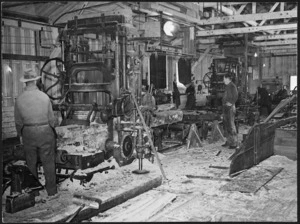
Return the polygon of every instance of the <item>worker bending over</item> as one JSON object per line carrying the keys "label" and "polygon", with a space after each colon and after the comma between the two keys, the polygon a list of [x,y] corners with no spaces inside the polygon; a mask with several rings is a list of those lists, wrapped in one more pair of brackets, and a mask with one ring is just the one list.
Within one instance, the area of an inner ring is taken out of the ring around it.
{"label": "worker bending over", "polygon": [[38,179],[37,166],[38,155],[42,163],[46,181],[45,186],[49,199],[57,197],[55,162],[55,146],[56,142],[54,130],[55,119],[50,100],[46,94],[40,91],[36,85],[36,81],[40,78],[32,69],[25,71],[24,76],[19,80],[26,84],[25,90],[16,100],[14,114],[15,112],[15,120],[17,133],[20,138],[21,144],[24,144],[24,149],[27,165],[32,174]]}
{"label": "worker bending over", "polygon": [[237,146],[237,133],[235,125],[235,115],[236,111],[235,104],[238,98],[238,93],[237,88],[233,82],[232,83],[232,78],[230,74],[227,74],[224,76],[225,90],[222,100],[223,110],[223,120],[224,134],[227,139],[225,143],[221,146],[225,147],[229,146],[230,149],[235,149]]}

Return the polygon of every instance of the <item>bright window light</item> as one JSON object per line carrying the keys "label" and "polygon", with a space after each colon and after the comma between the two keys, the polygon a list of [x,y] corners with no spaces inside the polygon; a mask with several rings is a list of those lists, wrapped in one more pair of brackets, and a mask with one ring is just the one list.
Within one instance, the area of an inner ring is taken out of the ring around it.
{"label": "bright window light", "polygon": [[290,90],[294,90],[294,89],[297,85],[297,77],[295,74],[294,76],[290,76]]}

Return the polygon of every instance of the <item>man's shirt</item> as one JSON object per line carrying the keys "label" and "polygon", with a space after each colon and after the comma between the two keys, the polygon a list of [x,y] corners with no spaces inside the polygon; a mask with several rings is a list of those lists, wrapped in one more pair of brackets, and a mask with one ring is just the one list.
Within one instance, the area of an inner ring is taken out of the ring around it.
{"label": "man's shirt", "polygon": [[29,86],[31,87],[26,87],[24,92],[20,95],[18,97],[16,100],[14,113],[15,115],[15,121],[17,133],[21,137],[21,130],[23,125],[38,124],[48,123],[52,127],[54,127],[55,121],[54,113],[53,112],[51,103],[49,97],[44,93],[38,90],[37,86]]}
{"label": "man's shirt", "polygon": [[230,82],[227,86],[226,84],[224,95],[222,100],[223,104],[223,105],[227,103],[225,102],[228,102],[234,105],[236,102],[238,98],[238,92],[236,87],[234,83]]}

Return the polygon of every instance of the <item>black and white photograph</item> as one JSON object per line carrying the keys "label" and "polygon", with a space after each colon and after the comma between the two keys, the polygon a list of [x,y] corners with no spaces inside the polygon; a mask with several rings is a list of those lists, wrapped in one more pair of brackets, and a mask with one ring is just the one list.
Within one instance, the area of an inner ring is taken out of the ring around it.
{"label": "black and white photograph", "polygon": [[183,222],[298,222],[297,179],[297,94],[298,50],[297,45],[298,1],[214,2],[169,1],[161,2],[144,1],[138,2],[111,1],[18,1],[1,1],[1,137],[2,223],[36,223]]}

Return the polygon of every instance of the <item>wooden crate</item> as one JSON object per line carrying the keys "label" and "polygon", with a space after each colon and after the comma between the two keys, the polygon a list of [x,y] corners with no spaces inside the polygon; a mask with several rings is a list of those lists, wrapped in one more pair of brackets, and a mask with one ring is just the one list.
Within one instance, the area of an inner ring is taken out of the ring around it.
{"label": "wooden crate", "polygon": [[277,155],[282,155],[288,157],[288,158],[293,160],[297,160],[297,130],[287,130],[278,128],[275,130],[274,149],[274,154]]}

